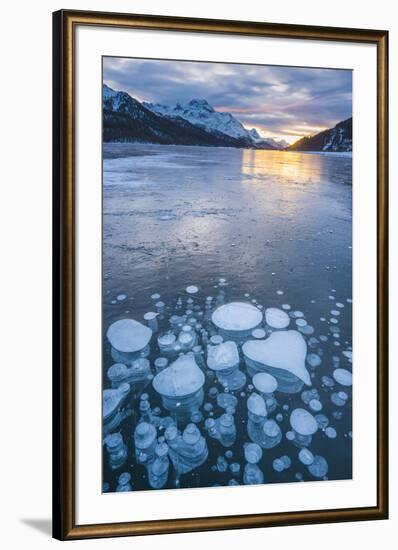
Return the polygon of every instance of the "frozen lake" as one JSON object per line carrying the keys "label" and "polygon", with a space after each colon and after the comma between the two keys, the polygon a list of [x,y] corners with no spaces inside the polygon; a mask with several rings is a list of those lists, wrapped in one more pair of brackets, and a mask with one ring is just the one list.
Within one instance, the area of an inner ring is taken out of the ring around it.
{"label": "frozen lake", "polygon": [[[308,153],[114,143],[104,145],[103,184],[103,319],[105,332],[111,321],[130,316],[142,322],[144,313],[153,309],[152,294],[159,293],[166,304],[174,303],[188,285],[197,285],[201,299],[209,295],[216,297],[220,289],[216,288],[219,278],[226,278],[225,300],[254,300],[265,308],[289,304],[292,309],[304,312],[306,320],[314,329],[314,336],[328,338],[321,341],[322,365],[314,380],[314,387],[323,393],[322,376],[332,376],[333,357],[338,358],[344,368],[351,368],[342,351],[351,348],[352,244],[352,164],[350,155]],[[331,406],[328,393],[323,411],[337,431],[337,438],[320,438],[317,451],[333,461],[329,463],[329,479],[351,478],[351,401],[346,404],[343,414],[332,416],[337,407]],[[207,466],[208,480],[202,470],[195,474],[201,479],[188,486],[225,484],[229,478],[222,481]],[[270,473],[266,481],[294,481],[295,465],[289,475]],[[292,453],[284,442],[270,458]],[[298,394],[288,398],[289,406],[304,404]],[[105,348],[104,363],[105,370],[113,363]],[[136,488],[148,488],[145,483],[135,482]],[[242,431],[241,440],[248,441]]]}

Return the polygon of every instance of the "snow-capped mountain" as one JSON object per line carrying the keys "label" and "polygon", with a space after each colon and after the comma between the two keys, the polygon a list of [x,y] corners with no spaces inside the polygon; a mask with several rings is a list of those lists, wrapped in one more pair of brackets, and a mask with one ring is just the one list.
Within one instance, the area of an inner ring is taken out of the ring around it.
{"label": "snow-capped mountain", "polygon": [[201,127],[209,131],[216,131],[221,132],[235,138],[250,138],[249,132],[244,128],[242,124],[229,113],[215,111],[211,105],[205,99],[192,99],[188,104],[182,104],[178,103],[174,106],[168,106],[159,104],[143,103],[146,107],[159,114],[170,117],[179,117],[183,118],[191,123]]}
{"label": "snow-capped mountain", "polygon": [[[264,141],[255,129],[247,130],[231,113],[217,111],[204,99],[193,99],[185,104],[178,103],[174,106],[152,103],[143,103],[143,105],[157,114],[171,118],[179,117],[188,121],[192,124],[200,127],[211,133],[218,132],[240,140],[246,140],[248,146],[260,144]],[[275,148],[270,142],[270,148]]]}
{"label": "snow-capped mountain", "polygon": [[274,150],[283,148],[280,143],[269,138],[265,139],[260,136],[256,129],[248,130],[230,113],[216,111],[205,99],[193,99],[188,103],[171,106],[141,102],[122,91],[115,91],[104,83],[103,88],[103,127],[104,141],[118,141],[196,145],[235,147],[243,148],[270,149]]}
{"label": "snow-capped mountain", "polygon": [[289,147],[288,150],[309,151],[341,152],[352,151],[352,117],[350,118],[338,123],[335,127],[321,132],[311,137],[305,137],[299,140]]}
{"label": "snow-capped mountain", "polygon": [[103,138],[105,142],[134,142],[190,145],[236,147],[247,147],[248,143],[245,139],[238,139],[217,131],[210,132],[202,127],[192,124],[187,120],[181,117],[169,117],[157,114],[153,111],[146,108],[141,102],[122,91],[116,91],[104,84],[103,89]]}

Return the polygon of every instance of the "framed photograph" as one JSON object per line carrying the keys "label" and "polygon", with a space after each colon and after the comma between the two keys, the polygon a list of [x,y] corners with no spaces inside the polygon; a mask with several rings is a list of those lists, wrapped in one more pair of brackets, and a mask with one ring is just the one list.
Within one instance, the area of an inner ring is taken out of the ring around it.
{"label": "framed photograph", "polygon": [[54,537],[64,540],[88,538],[289,525],[387,518],[387,303],[388,35],[387,31],[72,11],[54,12],[54,497]]}

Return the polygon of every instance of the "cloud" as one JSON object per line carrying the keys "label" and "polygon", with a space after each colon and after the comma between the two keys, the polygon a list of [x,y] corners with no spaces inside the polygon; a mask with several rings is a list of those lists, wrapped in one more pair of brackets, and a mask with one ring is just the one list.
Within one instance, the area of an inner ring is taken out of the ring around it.
{"label": "cloud", "polygon": [[103,63],[103,80],[114,89],[123,90],[140,100],[168,104],[183,103],[195,98],[205,99],[216,109],[233,113],[246,127],[255,127],[265,135],[286,136],[299,136],[309,134],[334,125],[352,114],[352,72],[347,70],[272,66],[161,60],[106,57]]}

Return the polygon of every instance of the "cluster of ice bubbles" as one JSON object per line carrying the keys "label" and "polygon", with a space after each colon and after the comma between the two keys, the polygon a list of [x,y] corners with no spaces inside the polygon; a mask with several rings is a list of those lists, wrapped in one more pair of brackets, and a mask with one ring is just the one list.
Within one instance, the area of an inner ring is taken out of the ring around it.
{"label": "cluster of ice bubbles", "polygon": [[[327,479],[334,455],[325,456],[319,451],[327,440],[351,436],[351,432],[339,434],[336,425],[346,412],[350,415],[352,350],[349,346],[326,362],[322,344],[341,331],[329,330],[327,335],[316,336],[304,313],[285,303],[278,307],[264,307],[247,294],[242,301],[227,301],[226,279],[220,279],[215,296],[202,297],[198,286],[190,285],[173,301],[165,303],[157,292],[150,297],[154,308],[143,315],[143,322],[130,318],[118,319],[107,328],[106,337],[113,363],[106,369],[107,387],[103,391],[103,428],[106,464],[116,482],[104,481],[104,490],[128,491],[145,488],[208,486],[208,471],[221,479],[211,485],[259,484],[276,481],[275,476],[282,475],[284,481]],[[336,327],[340,312],[336,310],[330,321],[330,327]],[[325,408],[332,411],[327,417]]]}

